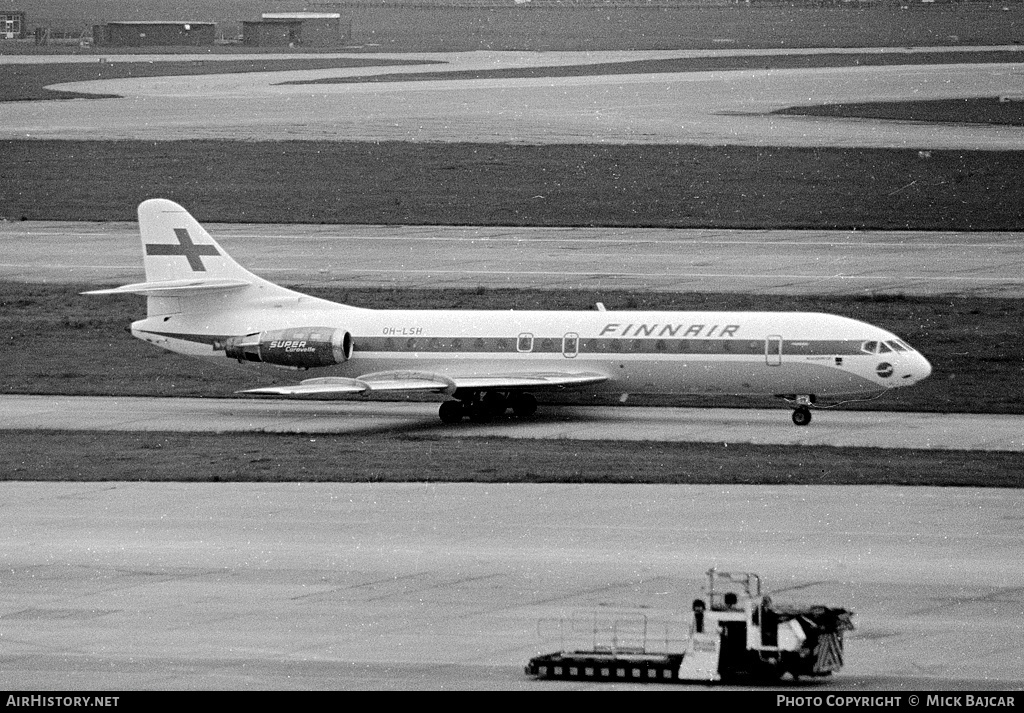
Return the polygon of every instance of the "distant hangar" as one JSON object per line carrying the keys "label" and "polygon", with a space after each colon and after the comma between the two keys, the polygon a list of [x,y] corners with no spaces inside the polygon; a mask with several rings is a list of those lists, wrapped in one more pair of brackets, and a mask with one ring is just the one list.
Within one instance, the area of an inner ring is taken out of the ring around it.
{"label": "distant hangar", "polygon": [[[259,20],[242,22],[243,44],[251,46],[286,46],[290,47],[333,46],[343,43],[347,34],[342,25],[340,12],[280,12],[262,14]],[[214,45],[216,37],[216,25],[211,22],[177,21],[120,21],[94,26],[93,33],[95,46],[121,46],[132,47],[155,46],[193,46]]]}
{"label": "distant hangar", "polygon": [[155,46],[196,46],[213,45],[216,38],[216,24],[211,22],[163,21],[121,21],[93,26],[93,40],[95,46],[127,46],[132,47]]}
{"label": "distant hangar", "polygon": [[282,12],[278,13],[263,13],[258,21],[243,21],[243,44],[251,46],[331,46],[339,44],[345,39],[340,13],[322,12]]}

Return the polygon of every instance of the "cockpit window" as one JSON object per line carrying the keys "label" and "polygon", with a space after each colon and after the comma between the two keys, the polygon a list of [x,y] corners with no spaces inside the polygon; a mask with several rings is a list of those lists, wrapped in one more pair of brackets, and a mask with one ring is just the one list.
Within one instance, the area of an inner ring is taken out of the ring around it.
{"label": "cockpit window", "polygon": [[878,348],[878,342],[874,341],[868,341],[863,343],[862,347],[862,351],[867,353],[872,354],[876,353]]}
{"label": "cockpit window", "polygon": [[887,343],[883,342],[884,343],[880,343],[879,353],[888,353],[894,351]]}
{"label": "cockpit window", "polygon": [[909,351],[905,346],[897,340],[893,340],[885,343],[896,351],[902,352]]}

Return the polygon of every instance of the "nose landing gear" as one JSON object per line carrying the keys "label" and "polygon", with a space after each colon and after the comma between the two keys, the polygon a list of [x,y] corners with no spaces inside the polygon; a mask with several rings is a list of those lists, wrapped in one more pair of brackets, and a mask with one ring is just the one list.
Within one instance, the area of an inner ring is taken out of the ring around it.
{"label": "nose landing gear", "polygon": [[784,397],[786,401],[793,405],[794,409],[792,416],[793,423],[798,426],[807,426],[812,420],[811,408],[817,400],[814,394],[810,395],[792,395]]}
{"label": "nose landing gear", "polygon": [[798,426],[806,426],[812,421],[812,415],[810,409],[806,406],[799,406],[794,409],[792,416],[793,423]]}

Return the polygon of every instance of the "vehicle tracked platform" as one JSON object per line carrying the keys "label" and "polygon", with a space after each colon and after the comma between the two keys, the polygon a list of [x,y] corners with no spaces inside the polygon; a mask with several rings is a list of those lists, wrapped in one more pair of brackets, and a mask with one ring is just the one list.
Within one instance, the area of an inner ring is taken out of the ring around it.
{"label": "vehicle tracked platform", "polygon": [[[750,572],[723,572],[713,567],[706,572],[706,584],[701,598],[694,599],[689,629],[684,638],[672,639],[666,624],[663,637],[640,611],[641,626],[634,630],[628,620],[613,620],[599,625],[596,613],[589,634],[595,642],[590,650],[563,650],[532,658],[525,669],[528,675],[554,679],[645,682],[689,681],[738,683],[743,682],[774,682],[788,675],[791,679],[829,677],[843,668],[844,633],[853,630],[853,612],[842,608],[819,605],[777,605],[763,589],[760,576]],[[572,635],[580,632],[574,620],[570,625]],[[558,626],[564,638],[565,627]]]}
{"label": "vehicle tracked platform", "polygon": [[550,654],[532,658],[524,671],[529,675],[543,679],[621,682],[648,682],[661,683],[679,680],[678,673],[684,654],[656,656],[640,654],[602,654],[598,652],[580,651]]}

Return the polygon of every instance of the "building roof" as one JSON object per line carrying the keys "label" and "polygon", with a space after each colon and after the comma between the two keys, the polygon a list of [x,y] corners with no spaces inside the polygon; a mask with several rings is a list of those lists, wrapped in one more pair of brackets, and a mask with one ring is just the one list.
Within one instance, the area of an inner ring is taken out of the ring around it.
{"label": "building roof", "polygon": [[261,18],[265,20],[296,20],[319,19],[340,19],[340,13],[312,12],[281,12],[279,13],[262,13]]}
{"label": "building roof", "polygon": [[190,21],[111,21],[104,24],[109,25],[171,25],[175,26],[188,25],[195,25],[199,26],[208,25],[216,25],[212,22]]}
{"label": "building roof", "polygon": [[280,19],[275,18],[273,19],[247,20],[242,21],[243,26],[248,26],[253,25],[257,26],[262,25],[302,25],[302,19],[292,19],[294,18]]}

